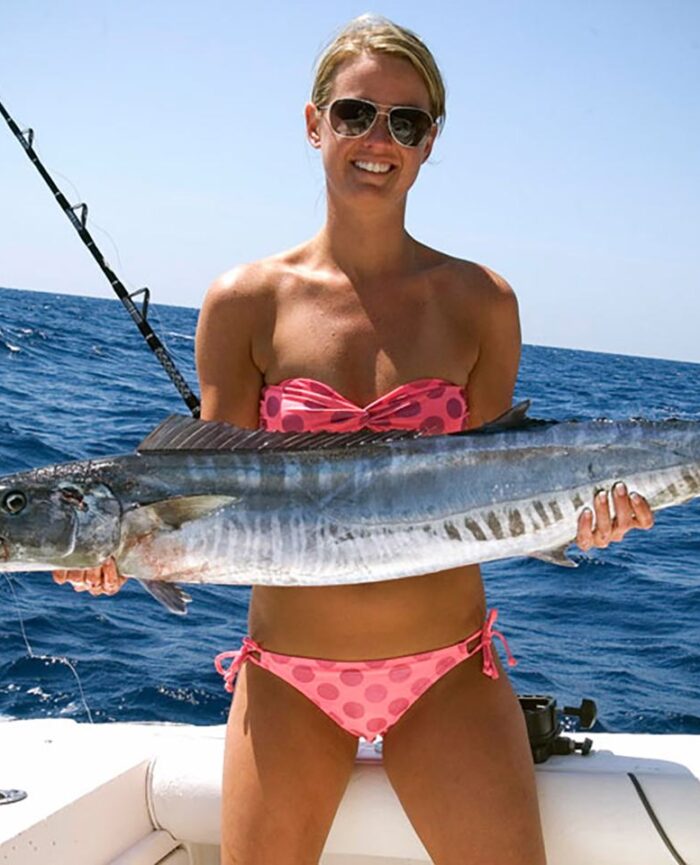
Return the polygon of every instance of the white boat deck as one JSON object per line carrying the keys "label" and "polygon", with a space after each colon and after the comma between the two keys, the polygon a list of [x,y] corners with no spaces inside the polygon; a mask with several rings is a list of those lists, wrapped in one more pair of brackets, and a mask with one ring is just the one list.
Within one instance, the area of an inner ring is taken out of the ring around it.
{"label": "white boat deck", "polygon": [[[0,806],[0,865],[218,865],[220,786],[224,728],[153,724],[81,724],[65,719],[0,722],[0,789],[19,788],[27,792],[25,800]],[[588,756],[554,757],[536,769],[549,865],[700,865],[700,737],[595,734],[595,752]],[[322,861],[326,865],[416,865],[431,862],[403,813],[372,747],[360,748],[357,766],[330,834]],[[629,776],[633,773],[674,850],[669,849]]]}

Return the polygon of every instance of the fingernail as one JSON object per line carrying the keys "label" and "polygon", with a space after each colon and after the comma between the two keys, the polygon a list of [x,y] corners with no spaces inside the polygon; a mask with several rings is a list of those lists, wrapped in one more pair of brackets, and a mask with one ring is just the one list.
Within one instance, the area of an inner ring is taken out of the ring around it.
{"label": "fingernail", "polygon": [[588,517],[592,517],[592,512],[591,508],[587,507],[585,507],[582,512],[582,515]]}
{"label": "fingernail", "polygon": [[607,501],[607,491],[603,490],[597,493],[597,500],[602,503]]}
{"label": "fingernail", "polygon": [[614,488],[615,494],[619,497],[623,497],[627,491],[626,486],[623,481],[616,483]]}
{"label": "fingernail", "polygon": [[630,497],[635,504],[641,502],[641,497],[638,493],[634,492],[632,492]]}

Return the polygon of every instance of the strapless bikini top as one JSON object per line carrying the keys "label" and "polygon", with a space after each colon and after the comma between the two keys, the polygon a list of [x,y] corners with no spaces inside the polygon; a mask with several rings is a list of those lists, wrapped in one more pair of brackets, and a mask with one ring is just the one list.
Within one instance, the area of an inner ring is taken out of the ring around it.
{"label": "strapless bikini top", "polygon": [[316,431],[349,432],[364,429],[383,431],[394,429],[418,429],[427,434],[438,434],[454,432],[467,428],[468,412],[464,388],[444,379],[424,378],[401,385],[364,407],[356,405],[325,383],[310,378],[291,378],[274,385],[267,385],[262,389],[259,412],[261,428],[273,431]]}

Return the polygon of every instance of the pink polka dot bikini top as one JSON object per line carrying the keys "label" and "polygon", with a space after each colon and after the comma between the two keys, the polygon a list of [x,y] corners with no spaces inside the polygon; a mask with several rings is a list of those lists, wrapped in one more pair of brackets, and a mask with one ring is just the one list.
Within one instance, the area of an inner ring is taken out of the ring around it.
{"label": "pink polka dot bikini top", "polygon": [[267,385],[262,389],[259,412],[261,428],[273,431],[316,431],[349,432],[365,429],[380,431],[392,429],[418,429],[427,434],[438,434],[455,432],[467,428],[468,412],[464,388],[444,379],[424,378],[403,384],[363,407],[351,402],[327,384],[308,378],[291,378],[274,385]]}

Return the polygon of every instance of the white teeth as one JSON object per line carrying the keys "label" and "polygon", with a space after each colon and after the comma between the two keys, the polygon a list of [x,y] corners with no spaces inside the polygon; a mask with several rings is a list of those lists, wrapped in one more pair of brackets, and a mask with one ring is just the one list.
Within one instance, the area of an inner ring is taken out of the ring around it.
{"label": "white teeth", "polygon": [[387,173],[391,169],[391,165],[387,164],[374,163],[358,161],[354,163],[358,168],[375,173]]}

